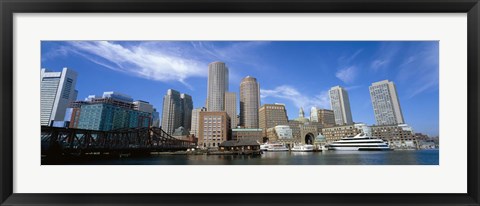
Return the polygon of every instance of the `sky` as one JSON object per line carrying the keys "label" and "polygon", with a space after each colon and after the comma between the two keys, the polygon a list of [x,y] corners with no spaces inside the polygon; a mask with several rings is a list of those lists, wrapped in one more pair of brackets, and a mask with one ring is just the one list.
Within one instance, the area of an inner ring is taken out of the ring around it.
{"label": "sky", "polygon": [[286,103],[288,119],[298,118],[302,106],[308,119],[311,106],[330,109],[328,91],[331,87],[340,85],[348,91],[353,120],[371,125],[375,124],[375,120],[368,87],[374,82],[388,79],[395,83],[405,121],[416,131],[437,137],[439,124],[439,41],[41,41],[41,67],[53,71],[60,71],[65,67],[74,70],[78,73],[76,88],[79,92],[78,99],[82,100],[89,95],[101,95],[106,91],[114,91],[130,95],[133,99],[148,101],[161,113],[163,97],[170,88],[192,96],[195,109],[204,106],[207,92],[208,63],[216,61],[224,61],[229,69],[229,92],[236,92],[239,100],[240,81],[247,76],[254,76],[260,85],[261,104],[272,103]]}

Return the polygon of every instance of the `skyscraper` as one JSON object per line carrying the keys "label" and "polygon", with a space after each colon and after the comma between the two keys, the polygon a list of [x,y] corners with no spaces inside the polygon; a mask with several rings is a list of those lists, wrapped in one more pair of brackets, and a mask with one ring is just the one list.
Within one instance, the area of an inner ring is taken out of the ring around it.
{"label": "skyscraper", "polygon": [[373,83],[372,86],[369,87],[372,104],[377,125],[386,125],[403,124],[404,120],[402,112],[397,94],[396,88],[394,83],[387,80],[382,81]]}
{"label": "skyscraper", "polygon": [[240,89],[240,124],[245,128],[259,128],[259,118],[258,114],[260,106],[260,91],[259,93],[260,88],[256,78],[248,76],[241,80]]}
{"label": "skyscraper", "polygon": [[181,115],[181,126],[183,126],[188,132],[191,128],[191,123],[193,104],[192,98],[190,95],[186,94],[181,94],[180,97],[182,102]]}
{"label": "skyscraper", "polygon": [[231,120],[231,123],[230,128],[236,128],[238,123],[237,120],[237,97],[236,93],[230,92],[226,92],[225,95],[225,110],[229,116]]}
{"label": "skyscraper", "polygon": [[216,61],[218,62],[213,62],[209,64],[208,78],[208,82],[207,97],[206,107],[208,111],[225,111],[225,94],[228,90],[229,74],[228,69],[225,64],[225,63]]}
{"label": "skyscraper", "polygon": [[191,127],[190,134],[192,134],[198,137],[199,125],[199,115],[201,111],[206,111],[206,108],[204,107],[200,107],[202,108],[197,108],[192,110]]}
{"label": "skyscraper", "polygon": [[335,123],[338,125],[346,125],[353,124],[352,116],[350,106],[349,99],[347,91],[343,88],[339,86],[335,86],[330,89],[329,92],[331,107],[334,112],[335,119]]}
{"label": "skyscraper", "polygon": [[176,129],[181,126],[185,128],[187,131],[191,129],[191,122],[193,103],[191,96],[187,94],[180,94],[177,90],[169,89],[164,97],[163,102],[162,119],[161,121],[163,130],[169,134],[173,134]]}
{"label": "skyscraper", "polygon": [[310,115],[310,122],[318,122],[318,108],[314,106],[314,107],[311,108]]}
{"label": "skyscraper", "polygon": [[76,72],[72,70],[67,68],[63,68],[62,72],[52,72],[45,69],[41,69],[41,103],[41,113],[40,120],[42,125],[50,126],[53,121],[62,121],[65,117],[65,113],[67,108],[70,103],[76,100],[78,92],[75,89],[77,74]]}
{"label": "skyscraper", "polygon": [[285,107],[285,105],[281,104],[264,104],[259,110],[259,128],[263,129],[263,136],[267,136],[267,129],[270,128],[274,127],[278,125],[284,125],[288,124],[288,120],[287,113]]}
{"label": "skyscraper", "polygon": [[164,131],[169,134],[173,134],[174,130],[179,127],[181,126],[182,120],[181,112],[182,104],[180,93],[177,91],[172,89],[168,89],[167,94],[164,96],[163,101],[162,119],[161,122],[162,122],[161,126]]}

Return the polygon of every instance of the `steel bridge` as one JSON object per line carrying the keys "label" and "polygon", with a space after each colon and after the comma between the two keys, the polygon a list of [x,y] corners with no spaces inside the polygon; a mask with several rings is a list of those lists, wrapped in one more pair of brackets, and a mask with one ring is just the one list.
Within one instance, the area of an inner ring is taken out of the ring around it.
{"label": "steel bridge", "polygon": [[196,147],[196,143],[192,140],[184,140],[175,138],[168,134],[160,128],[156,127],[134,128],[123,129],[108,131],[101,131],[70,128],[65,128],[42,126],[41,129],[42,154],[45,154],[52,150],[56,150],[65,154],[108,153],[142,152],[144,153],[170,151],[178,151]]}

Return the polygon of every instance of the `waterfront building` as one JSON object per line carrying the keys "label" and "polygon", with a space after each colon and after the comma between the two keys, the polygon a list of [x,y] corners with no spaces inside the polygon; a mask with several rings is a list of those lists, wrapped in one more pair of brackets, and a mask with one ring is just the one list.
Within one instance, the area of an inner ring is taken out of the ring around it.
{"label": "waterfront building", "polygon": [[237,97],[236,93],[232,92],[225,92],[225,110],[229,116],[231,120],[231,123],[230,127],[232,128],[236,128],[238,124],[237,117]]}
{"label": "waterfront building", "polygon": [[40,122],[42,126],[51,126],[54,121],[63,121],[65,117],[66,110],[70,103],[76,100],[78,92],[75,88],[77,79],[77,73],[72,70],[67,68],[63,68],[61,72],[55,72],[49,71],[45,69],[41,69],[40,79],[40,93],[41,91],[40,100]]}
{"label": "waterfront building", "polygon": [[196,137],[198,137],[199,125],[199,113],[202,111],[206,111],[206,108],[204,107],[200,107],[202,108],[197,108],[192,110],[192,111],[191,125],[190,134],[192,134]]}
{"label": "waterfront building", "polygon": [[208,77],[207,99],[206,104],[207,111],[225,111],[224,104],[225,106],[225,92],[228,92],[229,73],[228,67],[224,64],[226,63],[216,61],[209,64]]}
{"label": "waterfront building", "polygon": [[199,111],[199,121],[198,140],[198,144],[200,147],[207,148],[218,147],[220,143],[231,139],[230,120],[229,115],[225,112],[219,112],[203,111]]}
{"label": "waterfront building", "polygon": [[182,111],[181,113],[182,103],[179,91],[177,91],[172,89],[168,89],[166,94],[163,99],[163,105],[161,125],[162,129],[168,134],[172,134],[176,128],[180,127],[182,123]]}
{"label": "waterfront building", "polygon": [[256,79],[250,76],[248,76],[241,80],[240,89],[240,125],[246,128],[259,128],[259,119],[260,97],[260,87]]}
{"label": "waterfront building", "polygon": [[288,120],[287,124],[292,130],[292,135],[295,140],[299,141],[301,138],[300,139],[301,133],[300,126],[304,124],[303,123],[295,120]]}
{"label": "waterfront building", "polygon": [[263,136],[266,137],[267,135],[267,129],[270,128],[274,127],[278,125],[286,125],[288,122],[287,112],[286,111],[285,106],[286,105],[277,103],[275,104],[265,104],[260,107],[259,112],[259,128],[263,129]]}
{"label": "waterfront building", "polygon": [[232,131],[232,140],[253,139],[259,142],[263,142],[263,130],[258,128],[233,128]]}
{"label": "waterfront building", "polygon": [[338,125],[348,125],[353,124],[352,116],[351,112],[349,99],[347,91],[343,88],[339,86],[335,86],[330,89],[329,92],[330,101],[332,110],[334,111],[335,123]]}
{"label": "waterfront building", "polygon": [[372,136],[383,139],[383,140],[387,141],[392,148],[401,149],[413,149],[417,148],[418,143],[414,132],[412,128],[406,124],[399,124],[397,125],[377,125],[371,126]]}
{"label": "waterfront building", "polygon": [[384,80],[382,81],[373,83],[369,88],[372,103],[375,117],[377,125],[388,125],[403,124],[404,120],[400,104],[395,85],[392,81]]}
{"label": "waterfront building", "polygon": [[181,115],[181,126],[183,126],[187,131],[191,129],[191,122],[193,105],[193,101],[191,96],[187,94],[182,93],[180,96],[181,102],[181,110],[180,108]]}
{"label": "waterfront building", "polygon": [[318,109],[317,112],[318,122],[324,127],[331,127],[335,126],[335,119],[334,112],[333,110],[323,109]]}
{"label": "waterfront building", "polygon": [[343,125],[325,128],[324,127],[321,131],[322,135],[324,136],[327,142],[331,142],[339,140],[342,138],[347,137],[352,137],[362,132],[365,128],[365,124],[351,124],[349,125]]}
{"label": "waterfront building", "polygon": [[133,109],[139,111],[145,112],[151,114],[151,121],[150,126],[157,127],[159,127],[159,114],[153,106],[149,102],[141,100],[132,101],[134,106]]}
{"label": "waterfront building", "polygon": [[260,145],[257,141],[250,139],[243,139],[239,140],[230,140],[222,142],[219,146],[219,150],[222,151],[237,151],[245,154],[249,152],[258,152],[260,149]]}
{"label": "waterfront building", "polygon": [[82,129],[94,130],[107,131],[111,130],[128,128],[147,127],[150,125],[150,114],[148,113],[130,109],[127,109],[122,107],[107,103],[92,103],[88,104],[85,104],[81,106],[80,114],[77,128]]}

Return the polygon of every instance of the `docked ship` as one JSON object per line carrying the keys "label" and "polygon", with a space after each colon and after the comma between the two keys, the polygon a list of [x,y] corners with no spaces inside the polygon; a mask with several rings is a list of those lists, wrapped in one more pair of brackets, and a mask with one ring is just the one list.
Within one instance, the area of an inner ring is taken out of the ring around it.
{"label": "docked ship", "polygon": [[289,150],[284,144],[278,143],[270,143],[272,144],[268,144],[268,146],[266,150],[269,151],[289,151]]}
{"label": "docked ship", "polygon": [[291,150],[293,152],[310,152],[314,150],[314,146],[309,144],[298,144],[294,146]]}
{"label": "docked ship", "polygon": [[392,150],[386,142],[381,139],[375,138],[361,133],[353,137],[346,137],[327,145],[326,147],[330,150]]}

